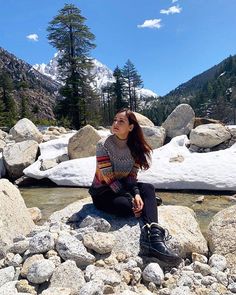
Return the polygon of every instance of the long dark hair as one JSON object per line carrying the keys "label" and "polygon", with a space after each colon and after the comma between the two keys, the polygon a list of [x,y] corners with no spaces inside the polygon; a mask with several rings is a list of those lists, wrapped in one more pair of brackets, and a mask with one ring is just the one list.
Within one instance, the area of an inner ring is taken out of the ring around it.
{"label": "long dark hair", "polygon": [[119,113],[123,113],[124,111],[128,119],[130,125],[132,124],[134,125],[133,129],[129,133],[128,137],[127,144],[135,161],[135,162],[139,164],[141,169],[147,170],[150,166],[151,154],[152,149],[150,145],[145,140],[143,132],[140,126],[134,113],[130,110],[126,108],[124,108],[117,112]]}

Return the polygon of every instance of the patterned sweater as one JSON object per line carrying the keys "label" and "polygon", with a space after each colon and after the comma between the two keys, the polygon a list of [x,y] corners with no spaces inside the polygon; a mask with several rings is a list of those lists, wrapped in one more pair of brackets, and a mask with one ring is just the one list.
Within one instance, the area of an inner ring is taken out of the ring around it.
{"label": "patterned sweater", "polygon": [[96,195],[96,192],[100,192],[102,188],[110,187],[115,193],[120,194],[125,194],[128,185],[129,191],[134,195],[139,193],[137,185],[137,174],[139,169],[139,165],[135,162],[127,145],[127,140],[121,140],[115,135],[111,135],[106,138],[101,139],[97,144],[96,153],[97,164],[95,176],[93,180],[92,185],[89,191],[91,195]]}

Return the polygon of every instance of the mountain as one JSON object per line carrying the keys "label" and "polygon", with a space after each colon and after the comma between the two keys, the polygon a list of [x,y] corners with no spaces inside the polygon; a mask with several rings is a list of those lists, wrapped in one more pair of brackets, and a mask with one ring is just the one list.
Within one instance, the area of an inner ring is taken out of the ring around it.
{"label": "mountain", "polygon": [[165,106],[163,121],[169,113],[180,103],[187,103],[192,106],[197,116],[202,117],[217,119],[229,124],[236,124],[236,55],[230,56],[218,64],[180,85],[176,88],[160,99],[160,104],[162,108],[164,104]]}
{"label": "mountain", "polygon": [[22,60],[18,58],[4,49],[0,47],[0,74],[4,73],[9,75],[13,82],[13,90],[12,94],[17,104],[18,112],[19,114],[21,101],[23,97],[28,98],[28,104],[29,110],[32,112],[33,109],[38,109],[38,112],[36,112],[35,116],[40,119],[54,119],[53,108],[57,99],[59,99],[58,89],[60,85],[58,82],[42,74],[36,70],[29,64]]}
{"label": "mountain", "polygon": [[[93,66],[91,70],[91,74],[94,76],[94,80],[92,86],[100,92],[101,92],[102,87],[106,86],[109,84],[113,83],[115,80],[113,76],[113,71],[103,64],[97,60],[92,58],[92,62]],[[52,59],[48,64],[37,64],[33,66],[33,68],[40,72],[40,73],[49,77],[55,81],[59,82],[60,84],[60,81],[58,73],[58,59],[61,55],[57,52]],[[148,97],[153,97],[157,99],[158,95],[152,91],[148,89],[143,88],[139,88],[137,92],[139,96],[141,96],[144,100]]]}

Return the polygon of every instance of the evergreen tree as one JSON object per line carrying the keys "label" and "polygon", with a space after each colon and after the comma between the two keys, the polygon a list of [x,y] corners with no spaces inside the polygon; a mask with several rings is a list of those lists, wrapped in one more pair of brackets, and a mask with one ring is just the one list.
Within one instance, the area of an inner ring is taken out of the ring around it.
{"label": "evergreen tree", "polygon": [[127,103],[124,98],[124,80],[121,69],[117,66],[114,71],[113,74],[115,81],[113,84],[113,89],[115,100],[115,113],[121,109],[125,107],[127,107]]}
{"label": "evergreen tree", "polygon": [[129,101],[129,106],[131,110],[136,111],[137,111],[138,105],[138,99],[137,92],[137,88],[141,88],[143,86],[143,82],[140,75],[138,73],[133,63],[128,59],[122,70],[122,74],[124,78],[125,83],[125,87],[126,91]]}
{"label": "evergreen tree", "polygon": [[29,108],[29,101],[26,96],[22,96],[21,101],[21,113],[20,117],[22,118],[26,118],[30,119],[31,118]]}
{"label": "evergreen tree", "polygon": [[58,118],[67,118],[71,123],[72,127],[79,129],[83,125],[86,120],[86,106],[88,98],[86,95],[89,93],[89,99],[94,99],[95,95],[90,85],[92,78],[90,75],[91,62],[88,56],[91,49],[95,47],[93,41],[95,37],[93,35],[85,24],[86,19],[81,14],[81,10],[72,4],[65,4],[64,8],[60,10],[58,15],[49,23],[48,30],[49,33],[48,38],[50,43],[61,52],[61,56],[58,61],[59,65],[59,72],[64,85],[60,92],[64,96],[64,100],[60,101],[56,109]]}
{"label": "evergreen tree", "polygon": [[16,123],[17,119],[17,111],[16,104],[12,95],[12,92],[14,88],[12,79],[9,74],[8,74],[4,72],[0,76],[0,84],[1,98],[3,106],[4,114],[3,113],[4,120],[4,124],[9,126],[10,127],[11,127]]}

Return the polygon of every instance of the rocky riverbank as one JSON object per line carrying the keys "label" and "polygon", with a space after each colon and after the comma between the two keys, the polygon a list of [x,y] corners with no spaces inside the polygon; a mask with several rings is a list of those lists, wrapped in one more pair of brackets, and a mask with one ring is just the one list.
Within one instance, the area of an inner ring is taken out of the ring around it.
{"label": "rocky riverbank", "polygon": [[9,181],[2,179],[0,183],[0,238],[1,242],[0,265],[0,295],[27,294],[55,295],[118,294],[122,295],[143,294],[177,295],[188,294],[228,294],[236,294],[236,271],[235,214],[236,206],[232,206],[216,214],[213,218],[208,228],[207,239],[202,235],[194,213],[191,209],[181,206],[159,206],[159,223],[171,233],[172,239],[166,242],[170,248],[179,253],[183,261],[178,265],[173,266],[165,265],[156,259],[145,255],[139,245],[139,240],[142,224],[135,218],[124,219],[105,214],[95,209],[88,199],[84,199],[70,205],[64,209],[54,213],[43,226],[35,226],[32,222],[31,218],[19,192]]}

